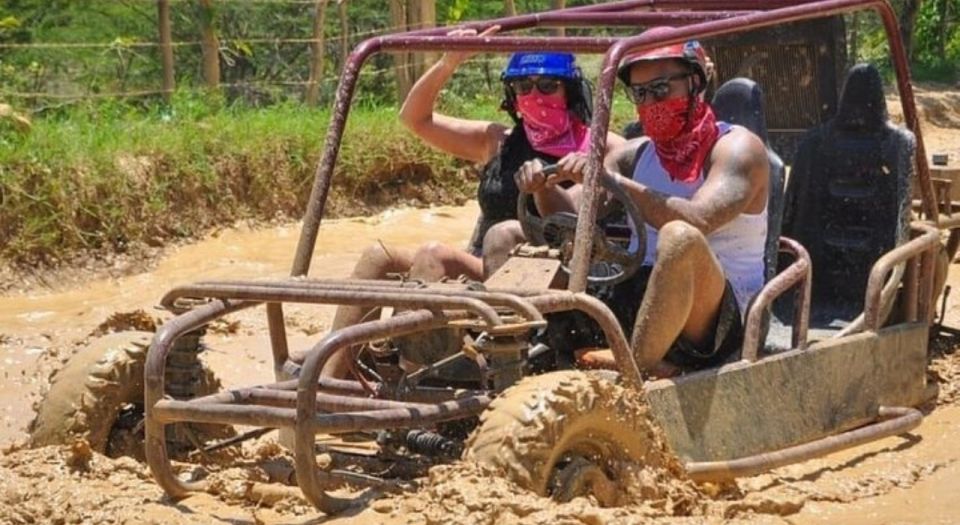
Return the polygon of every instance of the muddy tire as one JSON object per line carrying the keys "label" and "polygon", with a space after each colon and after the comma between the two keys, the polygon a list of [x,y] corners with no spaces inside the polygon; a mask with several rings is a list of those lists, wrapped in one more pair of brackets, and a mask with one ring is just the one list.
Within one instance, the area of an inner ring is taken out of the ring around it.
{"label": "muddy tire", "polygon": [[648,418],[646,407],[632,399],[624,389],[598,377],[577,371],[562,371],[526,378],[504,392],[481,416],[481,423],[468,441],[464,457],[494,469],[526,489],[560,500],[591,494],[606,506],[619,504],[624,487],[620,482],[632,463],[657,468],[672,459]]}
{"label": "muddy tire", "polygon": [[[153,334],[148,332],[129,331],[110,334],[96,339],[72,356],[61,370],[54,375],[49,389],[36,408],[37,415],[30,426],[30,444],[35,447],[68,443],[77,439],[84,439],[89,443],[92,450],[114,456],[125,455],[142,457],[142,436],[137,437],[131,428],[121,428],[117,420],[121,413],[136,420],[142,418],[144,387],[144,367],[146,356]],[[198,383],[197,394],[214,393],[219,387],[219,382],[208,369],[203,368]],[[186,343],[199,343],[195,340]]]}
{"label": "muddy tire", "polygon": [[73,355],[63,368],[56,373],[48,391],[37,407],[37,415],[30,427],[31,445],[36,446],[62,444],[78,437],[87,440],[93,450],[103,453],[106,449],[111,429],[122,407],[130,403],[143,403],[143,380],[145,355],[153,334],[145,332],[120,332],[99,338]]}

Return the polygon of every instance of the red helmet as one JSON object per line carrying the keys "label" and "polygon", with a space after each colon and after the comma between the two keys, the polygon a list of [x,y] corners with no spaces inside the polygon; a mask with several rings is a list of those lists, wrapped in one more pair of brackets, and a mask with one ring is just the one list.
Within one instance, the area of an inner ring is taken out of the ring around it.
{"label": "red helmet", "polygon": [[[631,52],[624,57],[618,70],[618,76],[625,84],[629,84],[629,76],[630,68],[635,64],[642,61],[649,61],[667,59],[676,59],[688,65],[699,78],[698,92],[705,90],[707,85],[706,67],[707,57],[705,50],[697,40],[690,40],[686,42],[669,45],[643,51]],[[675,29],[667,26],[658,26],[647,30],[642,34],[655,36]]]}

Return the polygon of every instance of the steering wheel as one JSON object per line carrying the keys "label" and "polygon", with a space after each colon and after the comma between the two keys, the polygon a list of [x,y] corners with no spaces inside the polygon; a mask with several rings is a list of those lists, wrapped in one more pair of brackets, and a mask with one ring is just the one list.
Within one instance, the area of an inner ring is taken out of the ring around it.
{"label": "steering wheel", "polygon": [[[608,178],[602,178],[602,187],[611,193],[615,200],[621,204],[634,224],[639,243],[633,252],[629,251],[630,237],[613,240],[613,230],[618,229],[622,232],[626,225],[611,225],[602,223],[610,215],[609,210],[602,216],[598,216],[593,228],[591,258],[588,282],[594,285],[612,285],[625,281],[634,275],[644,261],[646,246],[645,220],[639,207],[618,183]],[[521,190],[517,205],[517,216],[527,241],[536,245],[546,245],[560,250],[562,270],[569,275],[578,216],[569,212],[558,212],[542,218],[531,213],[529,208],[532,195]],[[548,176],[557,172],[557,165],[549,165],[542,170]]]}

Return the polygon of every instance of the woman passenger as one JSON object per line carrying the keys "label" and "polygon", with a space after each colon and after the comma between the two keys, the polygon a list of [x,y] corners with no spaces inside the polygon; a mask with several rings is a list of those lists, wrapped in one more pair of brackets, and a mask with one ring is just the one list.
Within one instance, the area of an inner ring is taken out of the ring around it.
{"label": "woman passenger", "polygon": [[[516,215],[519,190],[515,176],[523,162],[539,158],[544,164],[562,163],[567,154],[587,151],[589,147],[591,110],[589,87],[571,53],[535,52],[514,53],[501,76],[505,93],[501,106],[510,116],[514,124],[464,119],[434,112],[434,107],[440,91],[459,66],[474,54],[470,52],[448,52],[418,80],[409,93],[400,111],[401,123],[431,146],[455,156],[484,166],[479,184],[478,199],[481,213],[468,251],[432,241],[414,251],[377,244],[367,249],[353,271],[352,279],[381,279],[392,273],[408,273],[411,278],[428,282],[463,275],[472,280],[482,280],[505,262],[511,249],[525,240]],[[541,215],[575,208],[580,187],[564,188],[522,181],[525,190],[532,193]],[[371,309],[362,307],[340,306],[331,326],[334,330],[361,322]],[[346,353],[342,353],[330,360],[324,371],[325,376],[343,377],[347,371]],[[607,150],[615,148],[625,141],[611,132],[607,138]],[[455,30],[450,36],[477,35],[475,30]],[[499,29],[495,25],[478,36],[487,36]]]}

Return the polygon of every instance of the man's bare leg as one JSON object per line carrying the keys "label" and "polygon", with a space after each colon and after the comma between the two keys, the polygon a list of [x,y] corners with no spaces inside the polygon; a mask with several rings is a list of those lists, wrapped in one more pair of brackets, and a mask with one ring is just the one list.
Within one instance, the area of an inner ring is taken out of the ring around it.
{"label": "man's bare leg", "polygon": [[[366,249],[361,256],[352,273],[350,278],[361,279],[385,279],[388,274],[409,272],[413,263],[414,255],[410,250],[399,248],[388,248],[381,242]],[[364,317],[371,314],[376,308],[352,306],[340,306],[337,310],[330,330],[335,330],[360,323]],[[345,378],[349,371],[349,360],[354,357],[348,352],[341,352],[331,357],[321,372],[321,377]]]}
{"label": "man's bare leg", "polygon": [[[658,257],[648,282],[647,288],[635,321],[631,343],[639,368],[657,377],[674,376],[678,369],[662,360],[679,334],[697,345],[705,340],[714,325],[726,284],[721,268],[701,232],[680,220],[663,225],[658,236]],[[579,367],[616,369],[616,362],[611,350],[589,350],[579,354],[577,360]]]}
{"label": "man's bare leg", "polygon": [[710,249],[704,235],[694,227],[682,221],[674,221],[664,225],[659,231],[656,262],[635,321],[631,344],[640,369],[657,373],[662,360],[675,340],[680,336],[697,345],[704,343],[711,334],[721,303],[726,284],[720,264]]}

